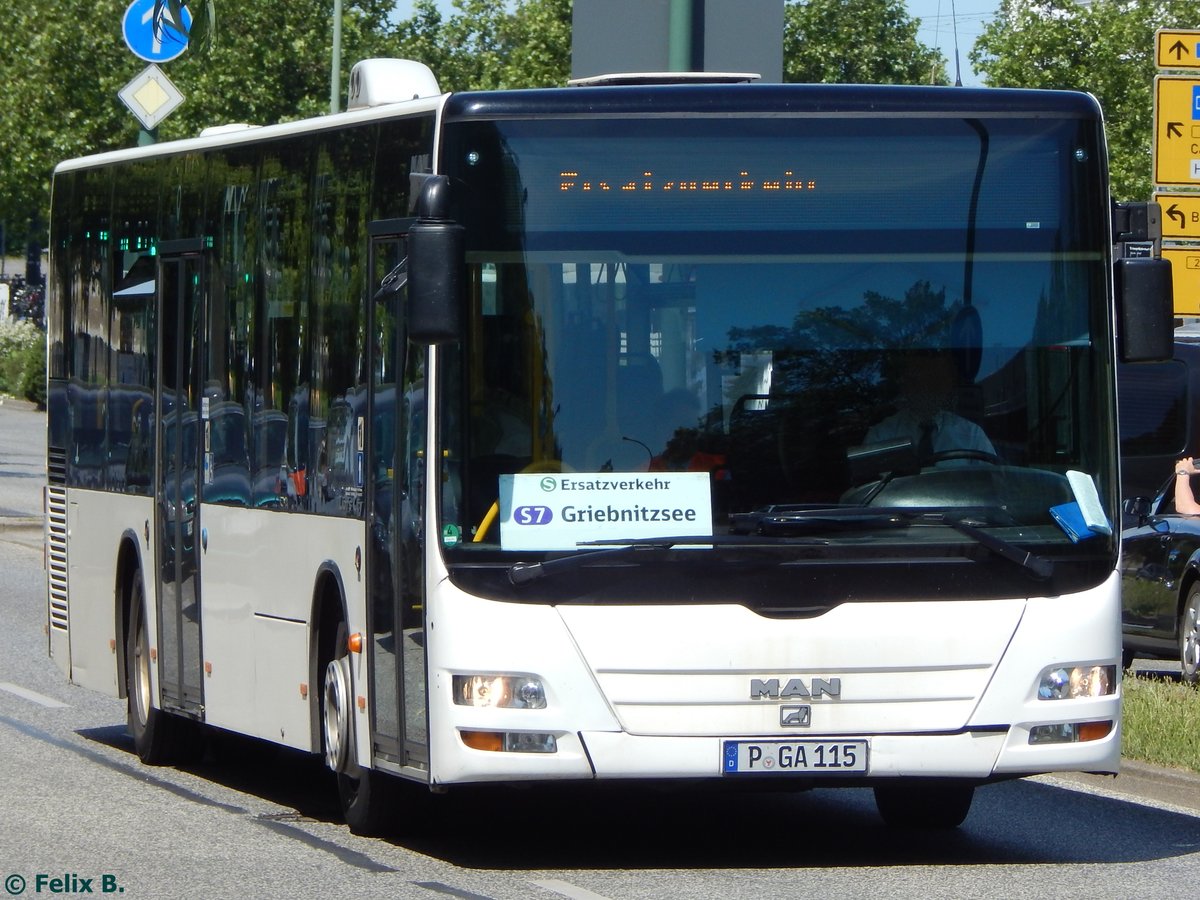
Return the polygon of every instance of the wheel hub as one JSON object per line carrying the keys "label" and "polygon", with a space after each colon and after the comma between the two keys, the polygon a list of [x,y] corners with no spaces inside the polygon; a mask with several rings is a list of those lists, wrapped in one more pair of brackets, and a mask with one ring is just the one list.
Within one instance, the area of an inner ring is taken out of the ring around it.
{"label": "wheel hub", "polygon": [[323,724],[325,743],[325,759],[328,767],[337,772],[346,772],[349,754],[350,736],[350,708],[351,688],[348,656],[329,662],[326,669],[324,693]]}

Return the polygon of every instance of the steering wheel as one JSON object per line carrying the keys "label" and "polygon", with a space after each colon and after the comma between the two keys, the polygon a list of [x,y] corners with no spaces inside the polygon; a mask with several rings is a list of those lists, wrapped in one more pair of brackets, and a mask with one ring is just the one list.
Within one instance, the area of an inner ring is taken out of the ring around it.
{"label": "steering wheel", "polygon": [[[533,462],[522,469],[519,474],[574,472],[573,468],[556,459],[545,459]],[[482,542],[491,526],[499,514],[499,499],[497,498],[491,505],[475,531],[472,542]]]}
{"label": "steering wheel", "polygon": [[963,448],[953,449],[935,452],[929,457],[930,461],[935,464],[942,461],[959,460],[971,460],[985,462],[994,465],[1003,464],[998,455],[977,449]]}

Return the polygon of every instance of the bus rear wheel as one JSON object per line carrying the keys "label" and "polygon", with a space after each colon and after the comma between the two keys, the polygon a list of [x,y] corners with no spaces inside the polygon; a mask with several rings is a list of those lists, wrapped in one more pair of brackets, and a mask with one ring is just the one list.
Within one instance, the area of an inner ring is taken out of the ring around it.
{"label": "bus rear wheel", "polygon": [[191,722],[154,707],[150,664],[150,642],[143,584],[140,572],[134,572],[129,587],[130,624],[126,637],[127,726],[139,758],[148,765],[170,765],[192,757],[185,749],[196,745],[197,730]]}
{"label": "bus rear wheel", "polygon": [[886,785],[876,785],[874,789],[875,802],[880,815],[888,826],[897,828],[948,829],[957,828],[965,819],[973,802],[974,785],[951,782],[921,781]]}
{"label": "bus rear wheel", "polygon": [[340,806],[344,819],[353,834],[374,835],[381,833],[394,814],[396,787],[393,777],[379,771],[358,765],[354,739],[353,686],[345,624],[340,622],[336,630],[334,658],[328,661],[323,671],[321,720],[325,763],[335,773]]}

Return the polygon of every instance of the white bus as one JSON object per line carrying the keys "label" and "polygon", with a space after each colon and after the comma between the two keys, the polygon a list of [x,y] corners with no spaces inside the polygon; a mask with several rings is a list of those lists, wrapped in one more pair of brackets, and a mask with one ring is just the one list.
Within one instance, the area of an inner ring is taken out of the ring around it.
{"label": "white bus", "polygon": [[[72,682],[128,699],[129,727],[142,760],[163,765],[194,751],[205,730],[230,730],[325,756],[351,828],[367,833],[387,822],[400,778],[443,790],[481,782],[774,779],[780,787],[871,786],[888,823],[956,827],[980,784],[1055,770],[1117,771],[1120,745],[1119,507],[1114,375],[1119,315],[1126,358],[1158,355],[1152,296],[1160,260],[1114,262],[1101,111],[1087,94],[934,88],[621,82],[547,90],[443,95],[421,65],[372,60],[356,69],[350,111],[292,124],[242,129],[67,161],[54,171],[49,294],[48,651]],[[919,415],[933,421],[932,440],[903,432]],[[936,389],[905,373],[937,370]]]}

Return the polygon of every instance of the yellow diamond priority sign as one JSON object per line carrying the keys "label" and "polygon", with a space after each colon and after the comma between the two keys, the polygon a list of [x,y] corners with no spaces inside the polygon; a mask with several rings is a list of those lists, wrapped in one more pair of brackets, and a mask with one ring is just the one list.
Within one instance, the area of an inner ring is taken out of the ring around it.
{"label": "yellow diamond priority sign", "polygon": [[156,65],[151,64],[125,86],[118,95],[122,101],[134,114],[147,130],[151,130],[163,119],[183,102],[184,98],[182,94]]}

